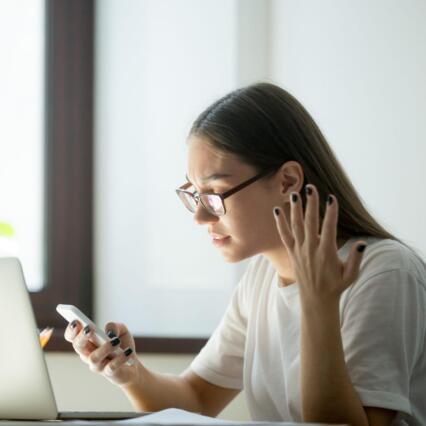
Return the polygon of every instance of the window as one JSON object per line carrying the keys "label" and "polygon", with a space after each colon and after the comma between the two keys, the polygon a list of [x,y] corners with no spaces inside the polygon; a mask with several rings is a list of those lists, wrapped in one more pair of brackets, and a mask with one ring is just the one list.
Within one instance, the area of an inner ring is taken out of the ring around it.
{"label": "window", "polygon": [[45,260],[44,203],[44,106],[44,49],[45,37],[44,24],[45,12],[43,0],[19,0],[11,2],[1,2],[0,7],[0,50],[2,54],[0,61],[2,76],[0,80],[0,116],[2,117],[0,131],[0,155],[2,159],[0,170],[0,192],[2,199],[0,205],[0,256],[18,256],[25,267],[27,283],[30,290],[35,291],[41,290],[45,282],[44,264]]}
{"label": "window", "polygon": [[[93,111],[94,76],[93,72],[94,54],[94,0],[45,0],[45,84],[44,115],[45,119],[44,132],[44,179],[43,228],[45,247],[44,269],[45,273],[42,287],[31,293],[32,300],[39,327],[50,325],[56,327],[56,331],[53,341],[48,344],[48,350],[71,350],[71,346],[63,340],[63,329],[65,325],[63,319],[56,314],[55,307],[57,303],[71,303],[76,305],[96,320],[102,323],[107,312],[115,314],[111,307],[114,297],[110,286],[109,293],[110,298],[104,304],[106,292],[101,286],[105,284],[97,270],[98,282],[98,287],[94,290],[93,269],[93,236],[94,232],[93,219],[94,203],[93,176],[94,172]],[[238,21],[233,4],[229,5],[227,0],[223,0],[219,8],[214,1],[209,3],[209,10],[214,10],[217,15],[223,18],[223,26],[220,44],[227,47],[219,57],[211,56],[210,52],[221,52],[217,48],[218,38],[215,25],[209,26],[211,49],[207,52],[203,41],[200,49],[196,43],[191,47],[195,53],[206,51],[207,63],[220,64],[221,72],[220,76],[221,81],[215,79],[214,70],[210,70],[210,77],[203,73],[205,67],[200,63],[199,80],[190,80],[189,68],[178,70],[183,74],[188,73],[190,86],[191,92],[197,91],[197,88],[209,86],[209,94],[204,94],[204,98],[197,98],[185,115],[188,121],[175,119],[175,124],[180,123],[182,135],[188,130],[189,121],[194,118],[196,112],[207,105],[211,100],[210,96],[216,97],[230,90],[243,83],[239,67],[240,59],[236,60],[234,53],[235,48],[234,44],[238,44],[240,50],[244,50],[240,45],[248,37],[239,33],[235,37],[234,30]],[[161,93],[164,99],[164,104],[151,105],[151,100],[162,101],[156,94],[157,85],[151,85],[151,80],[155,75],[157,66],[169,75],[169,65],[172,61],[183,66],[184,62],[179,55],[172,56],[173,51],[169,47],[169,41],[166,31],[163,36],[154,41],[148,37],[145,41],[152,44],[153,49],[149,53],[153,59],[145,63],[140,70],[132,68],[132,59],[140,46],[137,40],[130,38],[121,40],[122,45],[128,49],[122,52],[128,54],[126,61],[130,61],[128,68],[124,69],[124,79],[117,81],[114,85],[106,84],[111,89],[122,94],[125,87],[127,71],[134,73],[137,77],[138,83],[143,85],[144,103],[142,104],[134,91],[130,89],[127,93],[126,103],[120,112],[120,117],[113,116],[115,121],[120,118],[125,120],[134,104],[135,113],[139,112],[144,120],[151,120],[153,112],[160,114],[163,109],[163,105],[168,105],[164,113],[173,115],[179,110],[179,106],[174,107],[170,103],[171,97],[165,88]],[[198,314],[202,315],[208,319],[209,324],[198,329],[201,333],[191,335],[183,328],[181,334],[173,331],[173,338],[169,337],[168,330],[179,330],[168,328],[167,322],[171,319],[165,315],[156,317],[163,322],[164,327],[160,330],[152,327],[152,332],[148,333],[149,337],[136,337],[137,347],[143,348],[144,352],[161,352],[190,353],[197,352],[204,344],[206,340],[206,330],[217,323],[218,315],[222,313],[216,310],[213,314],[206,314],[203,310],[203,304],[198,306],[198,312],[190,313],[194,318],[186,317],[185,308],[187,301],[180,284],[174,289],[175,294],[179,294],[180,299],[172,303],[169,288],[165,286],[158,288],[156,278],[146,288],[147,295],[152,293],[150,299],[144,302],[144,307],[151,307],[156,315],[154,304],[149,305],[149,300],[156,300],[157,305],[161,302],[158,297],[159,293],[172,308],[162,307],[165,313],[170,309],[175,309],[177,304],[181,317],[181,321],[194,324]],[[160,4],[149,2],[145,3],[125,2],[125,7],[120,3],[116,4],[108,3],[111,7],[104,16],[113,23],[118,19],[124,19],[124,25],[132,16],[127,7],[152,7],[155,14],[150,21],[144,20],[147,32],[152,31],[152,26],[159,18],[168,29],[164,19],[165,13],[169,10],[168,17],[179,20],[174,23],[187,20],[189,25],[197,25],[194,32],[202,34],[206,27],[203,23],[203,19],[198,20],[188,15],[187,10],[191,10],[191,13],[206,15],[205,5],[200,6],[198,2],[193,0],[185,2],[185,6],[173,8],[176,12],[176,16],[170,16],[169,6],[164,1]],[[197,300],[204,302],[217,300],[211,303],[223,310],[236,279],[240,272],[235,272],[226,266],[221,266],[223,271],[231,272],[228,277],[229,285],[225,282],[220,283],[227,293],[219,294],[221,290],[214,286],[222,279],[216,279],[210,274],[200,270],[201,266],[197,270],[197,274],[202,273],[208,280],[203,284],[208,291],[198,288],[198,275],[189,277],[191,281],[181,284],[187,286],[186,291],[197,299],[193,306],[197,307]],[[167,138],[183,145],[177,160],[181,160],[182,167],[168,175],[169,185],[160,187],[159,197],[169,197],[168,190],[172,198],[163,200],[165,209],[169,208],[174,209],[177,203],[182,223],[188,227],[191,220],[175,198],[174,189],[175,185],[180,183],[184,173],[184,160],[185,152],[183,139],[174,134],[169,134],[162,129],[157,138],[158,143]],[[128,134],[119,133],[116,137],[126,143],[127,147],[131,149],[136,148],[140,150],[148,149],[152,146],[146,143],[141,145],[137,137],[139,133],[137,129]],[[115,101],[111,102],[108,92],[101,92],[101,97],[98,101],[96,115],[105,117],[109,110],[106,106],[114,105]],[[138,179],[133,180],[121,174],[120,181],[114,181],[113,190],[119,188],[122,182],[126,191],[137,190],[140,183]],[[119,161],[112,151],[105,154],[104,150],[108,149],[108,145],[98,145],[96,155],[96,163],[103,159],[113,159],[115,164]],[[97,182],[102,184],[96,188],[97,198],[102,198],[104,194],[103,190],[108,183],[111,173],[105,176],[100,172],[98,166]],[[115,244],[123,244],[123,236],[120,232],[120,226],[111,226],[109,238]],[[142,210],[145,216],[144,232],[150,232],[149,220],[162,220],[152,208],[149,212]],[[181,33],[182,41],[179,52],[184,52],[189,43],[193,43],[194,34],[189,31]],[[0,219],[0,232],[6,238],[10,239],[14,232],[8,221]],[[96,205],[103,213],[100,222],[96,216],[97,231],[106,227],[104,222],[108,215],[108,211],[102,202]],[[113,71],[115,67],[120,66],[120,60],[115,60],[110,63],[103,63],[104,69]],[[153,51],[158,48],[168,49],[172,57],[159,56]],[[102,260],[96,262],[104,277],[109,272]],[[206,242],[199,232],[191,237],[193,241],[201,241],[204,246]],[[129,239],[129,243],[134,243],[136,238],[134,232],[124,236]],[[121,36],[113,30],[114,37],[110,40],[102,38],[106,44],[117,41],[113,38]],[[144,17],[145,13],[141,13],[134,18],[135,29],[139,25],[137,17]],[[140,196],[151,196],[150,189],[144,188],[145,193],[140,192]],[[158,157],[158,162],[164,161],[159,150],[153,155]],[[139,264],[135,252],[132,256],[137,260],[131,264],[136,268]],[[94,306],[93,290],[97,291],[96,306]],[[145,262],[152,253],[143,252]],[[161,245],[157,245],[155,249],[161,256]],[[136,43],[136,50],[130,50],[131,43]],[[223,15],[223,7],[229,7],[228,13]],[[252,32],[252,26],[247,26],[247,34]],[[107,48],[117,51],[117,46],[112,45]],[[115,265],[114,272],[120,271],[119,265]],[[140,67],[141,62],[134,62],[135,67]],[[123,146],[118,146],[118,153],[122,152]],[[135,123],[139,122],[140,116],[135,115],[136,119]],[[181,95],[183,100],[187,93],[183,91]],[[130,219],[136,218],[136,209]],[[127,318],[118,317],[123,321],[127,323]],[[150,136],[158,136],[153,133],[150,128]],[[102,82],[96,81],[97,89]],[[163,150],[168,148],[164,145],[159,148]],[[105,250],[101,254],[105,261]],[[260,77],[250,75],[250,79]],[[239,9],[237,14],[244,15]],[[244,7],[242,1],[238,7]],[[153,120],[159,120],[159,114]],[[160,284],[168,283],[164,279]],[[94,318],[94,307],[97,314]],[[229,46],[229,38],[233,39]],[[105,133],[105,125],[101,128]],[[174,160],[167,157],[167,161]],[[38,200],[43,199],[42,194]],[[202,253],[197,253],[200,258]],[[108,55],[102,57],[108,59]],[[97,127],[99,143],[99,131]],[[141,244],[140,238],[137,244]],[[109,284],[114,280],[110,279]],[[125,196],[130,195],[126,192]]]}

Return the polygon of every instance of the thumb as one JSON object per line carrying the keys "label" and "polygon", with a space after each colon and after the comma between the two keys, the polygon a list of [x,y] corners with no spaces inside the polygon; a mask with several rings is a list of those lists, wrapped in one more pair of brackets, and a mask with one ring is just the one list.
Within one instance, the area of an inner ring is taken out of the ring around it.
{"label": "thumb", "polygon": [[115,337],[119,337],[120,335],[120,331],[119,326],[117,323],[113,322],[108,322],[105,326],[105,332],[108,336],[111,339]]}
{"label": "thumb", "polygon": [[347,288],[351,284],[358,278],[360,265],[362,260],[365,249],[367,247],[367,243],[364,241],[359,241],[353,245],[344,266],[343,280]]}
{"label": "thumb", "polygon": [[126,325],[121,323],[112,322],[108,322],[105,326],[105,331],[107,335],[111,338],[110,336],[111,332],[113,333],[112,337],[119,337],[120,339],[125,336],[130,335],[129,331]]}

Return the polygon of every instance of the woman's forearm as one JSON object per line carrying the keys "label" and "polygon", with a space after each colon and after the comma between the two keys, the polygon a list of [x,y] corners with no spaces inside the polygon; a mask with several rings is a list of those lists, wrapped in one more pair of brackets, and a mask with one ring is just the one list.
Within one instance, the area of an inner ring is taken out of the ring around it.
{"label": "woman's forearm", "polygon": [[138,370],[138,376],[136,381],[132,385],[122,386],[124,392],[136,410],[141,411],[147,411],[151,412],[173,407],[195,412],[203,412],[197,395],[192,387],[183,377],[170,374],[159,374],[150,371],[140,364]]}
{"label": "woman's forearm", "polygon": [[302,301],[301,336],[301,393],[303,420],[310,422],[346,423],[356,426],[368,425],[368,420],[362,404],[349,376],[345,362],[340,327],[339,306],[337,302],[331,306],[321,306],[313,304],[305,304]]}

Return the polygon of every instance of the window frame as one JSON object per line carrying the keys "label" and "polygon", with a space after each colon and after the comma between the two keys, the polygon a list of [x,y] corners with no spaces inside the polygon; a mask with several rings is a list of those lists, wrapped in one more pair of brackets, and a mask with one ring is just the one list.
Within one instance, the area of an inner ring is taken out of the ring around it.
{"label": "window frame", "polygon": [[93,21],[94,5],[93,0],[46,0],[45,5],[45,148],[45,187],[46,191],[45,208],[45,285],[41,291],[30,294],[39,328],[50,325],[56,328],[63,328],[64,322],[55,312],[56,303],[74,303],[91,316],[93,297],[92,285],[93,279],[92,231],[93,147]]}
{"label": "window frame", "polygon": [[[45,285],[41,291],[30,293],[38,327],[55,326],[54,335],[46,347],[46,351],[73,351],[72,347],[63,337],[65,322],[56,312],[56,304],[61,303],[75,304],[90,317],[94,316],[93,218],[94,110],[94,70],[95,0],[45,0],[45,26],[46,30],[45,55],[45,139],[46,145],[45,162],[46,166],[45,185],[46,190],[45,209]],[[135,335],[136,347],[143,349],[144,353],[196,353],[206,344],[207,338],[145,337]]]}

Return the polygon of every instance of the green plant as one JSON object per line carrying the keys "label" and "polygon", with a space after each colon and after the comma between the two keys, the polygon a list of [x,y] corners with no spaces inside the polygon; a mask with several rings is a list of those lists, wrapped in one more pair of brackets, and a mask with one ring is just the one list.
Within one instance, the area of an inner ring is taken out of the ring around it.
{"label": "green plant", "polygon": [[2,222],[0,222],[0,236],[9,237],[9,238],[14,236],[15,234],[14,228],[10,224]]}

